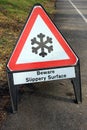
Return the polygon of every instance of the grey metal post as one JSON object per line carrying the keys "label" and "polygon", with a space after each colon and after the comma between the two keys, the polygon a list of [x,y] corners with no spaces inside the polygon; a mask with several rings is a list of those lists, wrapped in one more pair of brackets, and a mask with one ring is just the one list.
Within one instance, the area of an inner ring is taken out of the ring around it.
{"label": "grey metal post", "polygon": [[76,101],[77,103],[81,103],[82,101],[82,96],[81,83],[80,70],[80,65],[79,60],[75,68],[76,76],[76,78],[72,79],[72,82],[74,90]]}
{"label": "grey metal post", "polygon": [[17,90],[17,86],[14,86],[13,81],[13,76],[11,72],[8,72],[7,74],[8,78],[8,82],[10,94],[12,107],[12,111],[14,114],[17,110],[17,97],[18,93]]}

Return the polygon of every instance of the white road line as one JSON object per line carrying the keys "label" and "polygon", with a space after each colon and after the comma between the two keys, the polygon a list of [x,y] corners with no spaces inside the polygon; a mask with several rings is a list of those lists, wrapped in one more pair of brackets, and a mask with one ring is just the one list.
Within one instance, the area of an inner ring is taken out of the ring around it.
{"label": "white road line", "polygon": [[71,0],[68,0],[69,2],[75,9],[85,22],[87,23],[87,19],[82,13],[75,5]]}

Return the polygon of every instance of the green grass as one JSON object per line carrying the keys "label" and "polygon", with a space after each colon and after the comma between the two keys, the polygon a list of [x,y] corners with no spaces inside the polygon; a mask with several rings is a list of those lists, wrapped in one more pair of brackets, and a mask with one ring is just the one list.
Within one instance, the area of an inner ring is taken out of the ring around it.
{"label": "green grass", "polygon": [[[31,9],[34,4],[39,3],[45,8],[48,13],[52,16],[51,14],[53,14],[54,10],[54,2],[51,2],[55,0],[0,0],[0,82],[1,90],[3,90],[3,95],[1,95],[1,103],[6,105],[1,105],[0,107],[1,113],[2,117],[1,115],[0,122],[3,122],[1,121],[6,120],[6,113],[5,108],[7,108],[9,100],[9,95],[8,97],[7,93],[4,94],[5,89],[2,89],[2,87],[6,87],[6,92],[7,90],[7,79],[6,68],[6,64],[14,47],[17,40],[21,31],[28,16]],[[2,112],[3,110],[3,114]]]}
{"label": "green grass", "polygon": [[54,0],[0,0],[0,81],[2,81],[6,80],[6,63],[12,51],[12,49],[13,49],[17,39],[18,39],[18,37],[23,27],[26,20],[33,5],[37,3],[41,4],[46,10],[49,14],[53,14],[54,10],[54,2],[51,2]]}
{"label": "green grass", "polygon": [[30,10],[33,5],[37,3],[39,3],[46,7],[46,10],[50,13],[52,13],[53,9],[53,7],[49,4],[51,4],[53,3],[49,0],[0,0],[0,9],[3,14],[11,18],[11,17],[13,18],[17,18],[21,19],[19,18],[24,17],[25,18],[27,14]]}

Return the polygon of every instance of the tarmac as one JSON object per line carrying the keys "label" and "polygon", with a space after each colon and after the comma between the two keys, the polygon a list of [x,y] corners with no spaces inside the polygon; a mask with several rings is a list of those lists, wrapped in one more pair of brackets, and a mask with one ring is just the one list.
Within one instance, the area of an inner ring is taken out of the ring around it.
{"label": "tarmac", "polygon": [[56,13],[54,16],[54,22],[60,31],[63,36],[67,41],[79,57],[80,59],[81,78],[82,92],[82,103],[78,104],[73,101],[75,101],[75,97],[72,84],[70,80],[69,79],[65,80],[59,80],[47,82],[39,83],[35,83],[33,88],[28,88],[27,86],[23,87],[23,94],[20,95],[20,101],[19,99],[18,109],[17,113],[13,114],[11,113],[9,114],[7,119],[4,123],[1,129],[2,130],[87,130],[87,0],[74,0],[76,1],[70,0],[56,0]]}

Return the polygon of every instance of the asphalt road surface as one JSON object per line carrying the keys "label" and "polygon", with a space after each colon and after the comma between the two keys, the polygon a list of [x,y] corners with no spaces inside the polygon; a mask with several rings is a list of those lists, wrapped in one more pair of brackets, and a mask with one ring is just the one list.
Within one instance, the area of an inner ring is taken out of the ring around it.
{"label": "asphalt road surface", "polygon": [[33,91],[29,91],[31,90],[26,87],[24,90],[24,92],[21,96],[21,100],[19,101],[18,112],[15,114],[9,114],[8,118],[4,124],[3,125],[1,130],[87,130],[87,0],[57,0],[56,3],[56,13],[54,19],[54,21],[60,31],[79,57],[80,57],[81,67],[81,72],[82,92],[82,97],[83,101],[82,104],[78,104],[74,103],[74,94],[72,85],[70,81],[68,80],[54,81],[35,84],[35,90]]}

